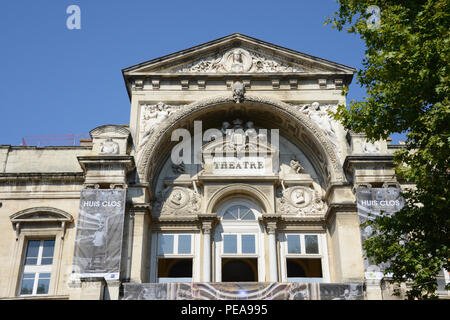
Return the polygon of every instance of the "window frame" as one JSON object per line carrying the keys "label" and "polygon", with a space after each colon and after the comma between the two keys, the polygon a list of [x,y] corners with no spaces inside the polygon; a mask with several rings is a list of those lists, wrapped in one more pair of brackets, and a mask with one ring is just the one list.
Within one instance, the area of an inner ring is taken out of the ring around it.
{"label": "window frame", "polygon": [[42,296],[47,297],[61,295],[65,295],[58,292],[65,289],[65,284],[61,283],[62,273],[61,275],[62,263],[62,254],[67,226],[72,224],[74,220],[71,214],[60,209],[49,207],[32,207],[20,211],[13,214],[9,217],[15,231],[15,239],[14,243],[11,247],[11,264],[7,293],[9,297],[23,297],[19,295],[22,278],[22,265],[24,260],[26,245],[28,240],[47,239],[51,238],[55,240],[52,269],[48,294],[42,295],[36,295],[36,297]]}
{"label": "window frame", "polygon": [[[218,282],[222,282],[222,258],[256,258],[258,269],[258,282],[264,282],[266,274],[264,244],[265,246],[264,230],[259,220],[262,214],[262,210],[253,202],[244,198],[235,198],[224,203],[217,209],[217,214],[220,219],[220,223],[215,229],[213,239],[214,257],[211,258],[214,265],[213,270],[213,281]],[[251,220],[231,220],[222,218],[225,212],[230,208],[237,205],[246,206],[251,209],[254,215],[255,219]],[[237,248],[238,253],[224,253],[224,235],[231,235],[233,234],[238,235],[237,240]],[[255,235],[255,253],[242,253],[242,235]]]}
{"label": "window frame", "polygon": [[[188,282],[200,282],[200,260],[197,256],[200,251],[200,240],[199,233],[194,231],[169,231],[158,231],[152,232],[151,238],[150,267],[150,275],[149,279],[151,283]],[[158,278],[158,261],[160,258],[169,259],[173,258],[192,259],[192,278]],[[174,235],[174,245],[173,243],[174,253],[160,253],[160,240],[163,235]],[[178,253],[178,249],[175,253],[175,248],[178,248],[178,237],[181,235],[191,235],[191,253]]]}
{"label": "window frame", "polygon": [[[299,231],[293,232],[284,232],[279,234],[280,254],[281,280],[283,282],[316,282],[323,283],[330,282],[328,255],[326,236],[326,233],[322,232]],[[293,259],[291,258],[312,259],[321,259],[322,274],[321,278],[306,277],[302,278],[293,278],[287,276],[287,259]],[[288,253],[288,248],[287,235],[300,235],[300,253]],[[306,253],[305,238],[308,235],[316,235],[318,242],[318,253]]]}
{"label": "window frame", "polygon": [[[35,239],[29,238],[25,243],[24,253],[22,261],[22,270],[20,274],[20,279],[17,294],[19,297],[36,296],[45,296],[49,294],[50,288],[50,283],[52,279],[52,272],[55,254],[55,246],[56,242],[54,238],[42,239]],[[36,264],[26,264],[28,245],[32,241],[39,241],[38,253],[37,258]],[[42,264],[42,261],[44,249],[44,245],[45,241],[53,241],[53,247],[52,264]],[[25,274],[34,274],[33,287],[31,294],[25,294],[21,293]],[[49,274],[49,290],[45,293],[37,293],[38,286],[41,274]]]}

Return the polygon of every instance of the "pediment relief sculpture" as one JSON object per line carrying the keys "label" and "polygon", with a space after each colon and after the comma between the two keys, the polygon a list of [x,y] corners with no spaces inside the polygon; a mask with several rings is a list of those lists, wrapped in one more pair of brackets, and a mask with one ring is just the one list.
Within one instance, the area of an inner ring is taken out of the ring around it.
{"label": "pediment relief sculpture", "polygon": [[153,211],[156,216],[191,216],[200,213],[201,203],[201,195],[197,192],[191,189],[186,187],[176,186],[170,186],[159,192],[158,198],[153,204]]}
{"label": "pediment relief sculpture", "polygon": [[218,54],[214,56],[198,60],[190,64],[175,68],[174,72],[185,72],[194,73],[198,72],[211,73],[257,73],[280,72],[305,72],[305,70],[300,68],[280,61],[276,59],[270,58],[256,52],[242,48],[234,48],[227,51],[223,54]]}
{"label": "pediment relief sculpture", "polygon": [[318,192],[308,187],[302,186],[294,186],[296,187],[281,188],[277,190],[277,197],[276,201],[278,213],[284,215],[292,215],[300,217],[320,215],[323,215],[324,204]]}

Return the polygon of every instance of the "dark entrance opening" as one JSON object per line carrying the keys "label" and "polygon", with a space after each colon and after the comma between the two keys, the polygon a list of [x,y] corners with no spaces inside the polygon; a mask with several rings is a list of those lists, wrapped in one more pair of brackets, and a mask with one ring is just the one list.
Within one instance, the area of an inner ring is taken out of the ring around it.
{"label": "dark entrance opening", "polygon": [[258,282],[258,275],[257,258],[222,258],[222,282]]}
{"label": "dark entrance opening", "polygon": [[158,278],[192,278],[192,259],[169,258],[165,259],[161,257],[158,261]]}

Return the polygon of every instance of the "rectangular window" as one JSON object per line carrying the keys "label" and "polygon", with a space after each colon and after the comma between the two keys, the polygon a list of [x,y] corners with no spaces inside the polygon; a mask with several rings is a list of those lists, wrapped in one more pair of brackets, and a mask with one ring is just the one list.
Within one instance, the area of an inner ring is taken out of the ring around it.
{"label": "rectangular window", "polygon": [[53,260],[55,240],[28,240],[26,246],[25,254],[23,264],[23,269],[19,291],[19,295],[41,295],[48,294],[50,286],[51,272]]}
{"label": "rectangular window", "polygon": [[158,239],[158,255],[162,256],[171,255],[192,254],[192,235],[182,234],[159,234]]}
{"label": "rectangular window", "polygon": [[194,234],[164,233],[159,233],[157,237],[158,254],[156,258],[157,262],[156,279],[157,283],[180,282],[192,282],[193,274],[193,244]]}
{"label": "rectangular window", "polygon": [[323,282],[323,263],[322,258],[323,252],[322,252],[320,239],[321,235],[317,234],[307,234],[300,233],[296,234],[285,234],[284,241],[282,245],[284,256],[284,265],[283,276],[286,282]]}
{"label": "rectangular window", "polygon": [[223,254],[235,254],[239,255],[248,254],[256,254],[256,234],[223,234]]}

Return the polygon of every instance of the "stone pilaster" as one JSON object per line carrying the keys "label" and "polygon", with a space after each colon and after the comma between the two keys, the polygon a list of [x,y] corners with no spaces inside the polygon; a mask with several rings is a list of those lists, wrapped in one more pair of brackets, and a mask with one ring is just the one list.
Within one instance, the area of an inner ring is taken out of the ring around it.
{"label": "stone pilaster", "polygon": [[149,234],[149,230],[151,221],[150,208],[150,204],[135,204],[130,209],[130,219],[132,234],[131,238],[132,244],[131,260],[130,281],[132,282],[141,283],[146,282],[148,278],[146,261],[149,254],[149,248],[147,247]]}

